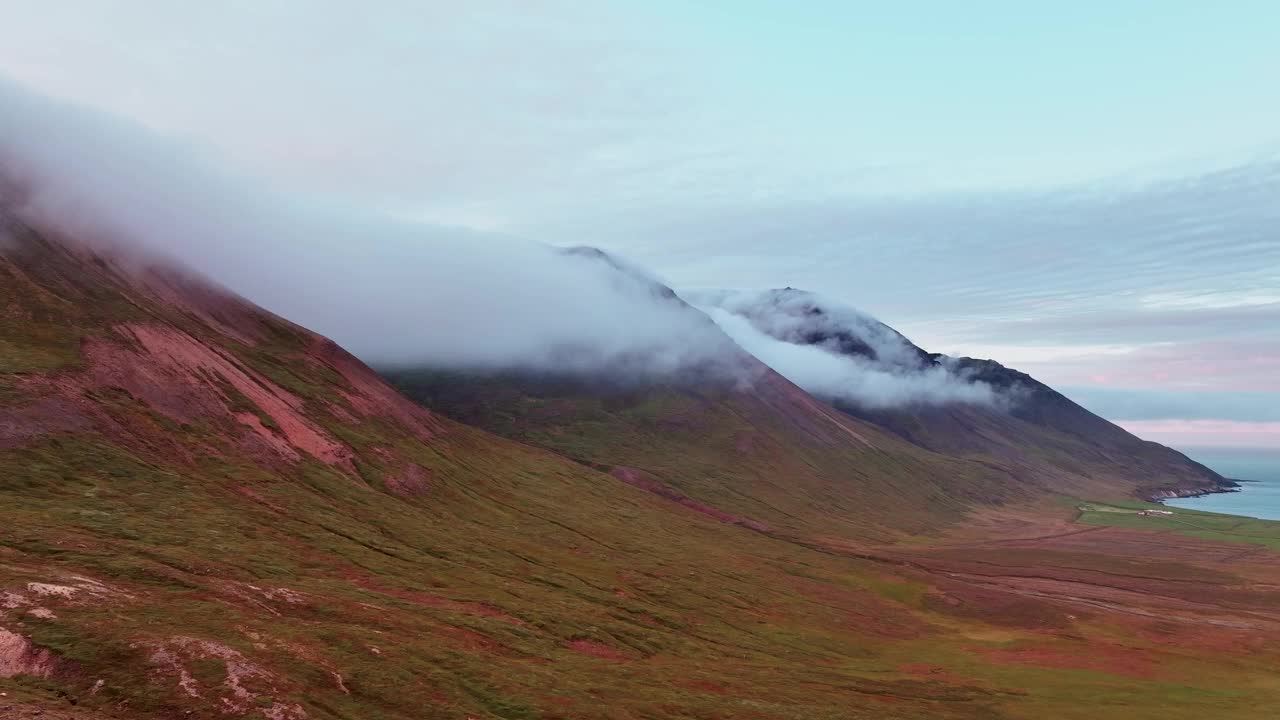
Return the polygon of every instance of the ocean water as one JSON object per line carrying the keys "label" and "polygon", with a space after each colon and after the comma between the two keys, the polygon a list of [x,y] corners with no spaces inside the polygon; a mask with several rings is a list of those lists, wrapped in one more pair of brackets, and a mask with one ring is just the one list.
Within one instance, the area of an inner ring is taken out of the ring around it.
{"label": "ocean water", "polygon": [[1165,504],[1176,507],[1280,521],[1280,449],[1230,448],[1179,448],[1184,454],[1229,478],[1241,481],[1241,492],[1214,494],[1196,498],[1169,499]]}

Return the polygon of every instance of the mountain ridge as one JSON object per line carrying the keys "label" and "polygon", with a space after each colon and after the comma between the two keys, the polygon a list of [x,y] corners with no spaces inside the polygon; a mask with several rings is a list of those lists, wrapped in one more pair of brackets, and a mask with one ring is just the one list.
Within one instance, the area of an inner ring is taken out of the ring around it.
{"label": "mountain ridge", "polygon": [[[702,381],[683,381],[677,377],[653,382],[651,399],[663,397],[676,406],[708,409],[720,402],[740,405],[735,411],[724,410],[720,422],[734,424],[731,418],[776,413],[815,425],[831,422],[825,403],[862,424],[842,429],[867,445],[866,437],[875,436],[882,445],[903,449],[885,437],[885,432],[925,451],[972,462],[978,475],[1009,475],[1020,486],[998,491],[999,481],[985,480],[990,501],[1026,494],[1029,487],[1041,494],[1088,494],[1152,499],[1170,494],[1222,491],[1232,487],[1230,480],[1170,449],[1142,440],[1091,413],[1035,379],[991,361],[949,358],[924,351],[887,325],[852,311],[825,311],[811,294],[789,288],[761,293],[761,300],[737,311],[758,326],[772,331],[777,341],[879,364],[896,378],[945,370],[951,383],[980,386],[989,390],[977,400],[905,401],[894,407],[862,406],[841,397],[829,387],[810,389],[826,402],[789,396],[780,389],[792,385],[771,368],[754,372],[751,380],[714,389]],[[608,376],[521,370],[473,371],[450,369],[415,370],[398,366],[382,372],[410,396],[459,419],[605,467],[643,468],[645,456],[612,450],[592,451],[581,444],[590,437],[607,449],[611,438],[628,438],[643,426],[663,437],[653,418],[602,417],[592,404],[603,398],[618,410],[645,405],[644,383],[613,380]],[[666,435],[672,455],[687,458],[698,454],[677,432]],[[715,306],[708,298],[732,296],[732,291],[706,291],[693,295],[693,306]],[[697,487],[677,474],[665,483],[697,498]],[[742,455],[742,445],[724,442],[715,457]],[[664,286],[663,301],[684,302],[680,294]],[[779,445],[798,447],[805,441],[793,437]],[[768,410],[748,408],[768,397]],[[727,512],[749,516],[740,504]],[[715,506],[714,493],[697,499]],[[607,261],[609,255],[595,250],[590,256]]]}
{"label": "mountain ridge", "polygon": [[850,415],[870,421],[921,446],[951,454],[979,454],[986,459],[1004,462],[1028,475],[1032,467],[1025,457],[1031,449],[1049,454],[1041,459],[1063,468],[1083,467],[1072,474],[1111,473],[1113,480],[1140,480],[1134,494],[1146,500],[1178,493],[1227,491],[1235,485],[1210,469],[1169,448],[1139,438],[1092,413],[1037,379],[992,360],[950,357],[920,348],[888,325],[810,293],[788,288],[761,292],[729,307],[779,342],[820,349],[897,374],[943,369],[961,382],[991,389],[994,400],[986,402],[966,398],[904,402],[894,406],[868,405],[834,387],[818,389],[814,392]]}

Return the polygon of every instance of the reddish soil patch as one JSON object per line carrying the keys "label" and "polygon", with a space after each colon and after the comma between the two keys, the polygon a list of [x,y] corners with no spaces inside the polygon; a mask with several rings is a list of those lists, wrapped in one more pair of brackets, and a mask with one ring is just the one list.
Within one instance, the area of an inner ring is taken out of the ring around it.
{"label": "reddish soil patch", "polygon": [[0,628],[0,677],[7,678],[19,675],[27,675],[47,678],[53,675],[58,665],[58,658],[48,650],[36,647],[25,637]]}
{"label": "reddish soil patch", "polygon": [[371,578],[355,576],[349,579],[359,587],[384,595],[393,597],[426,607],[438,608],[479,617],[498,619],[513,625],[521,626],[526,625],[523,621],[497,608],[478,602],[459,601],[420,591],[388,588],[381,585]]}
{"label": "reddish soil patch", "polygon": [[435,632],[452,642],[455,647],[468,651],[481,651],[491,653],[507,655],[511,654],[511,649],[491,637],[470,629],[447,625],[440,625],[435,628]]}
{"label": "reddish soil patch", "polygon": [[567,646],[576,652],[601,659],[618,662],[634,660],[631,656],[617,649],[595,641],[584,639],[579,639],[568,642]]}
{"label": "reddish soil patch", "polygon": [[[905,639],[919,636],[926,628],[925,623],[895,605],[868,591],[795,577],[792,581],[795,590],[818,606],[816,610],[829,613],[834,624],[848,630],[888,639]],[[762,613],[765,617],[779,617],[776,613],[772,614]]]}
{"label": "reddish soil patch", "polygon": [[[303,401],[247,367],[224,350],[169,326],[143,323],[132,323],[115,327],[118,340],[92,337],[84,341],[83,352],[87,367],[85,373],[47,379],[44,384],[79,404],[82,410],[101,419],[108,430],[124,430],[95,399],[98,394],[115,392],[138,401],[162,417],[183,424],[206,420],[243,430],[246,450],[261,450],[275,457],[296,462],[304,452],[330,465],[350,466],[351,450],[303,415]],[[140,427],[131,428],[135,434],[146,430]]]}
{"label": "reddish soil patch", "polygon": [[[190,336],[167,327],[135,324],[122,329],[133,335],[151,357],[161,364],[161,369],[194,380],[198,371],[217,373],[274,421],[290,445],[330,464],[340,463],[349,457],[350,450],[320,430],[301,414],[302,401],[264,378],[252,375],[222,352],[199,342]],[[259,424],[254,430],[271,440],[275,440],[275,433]]]}
{"label": "reddish soil patch", "polygon": [[1173,653],[1198,653],[1207,651],[1229,653],[1264,653],[1272,643],[1269,635],[1252,629],[1241,629],[1219,626],[1192,625],[1185,623],[1162,621],[1155,621],[1137,625],[1136,629],[1140,637],[1154,646],[1164,648]]}
{"label": "reddish soil patch", "polygon": [[943,614],[974,619],[1000,626],[1034,629],[1061,629],[1069,627],[1071,621],[1067,611],[1043,600],[1024,597],[1017,593],[999,588],[980,587],[956,583],[944,582],[945,591],[931,593],[924,598],[924,607]]}
{"label": "reddish soil patch", "polygon": [[1090,670],[1142,679],[1150,679],[1156,676],[1157,663],[1145,651],[1091,642],[1087,647],[1081,646],[1077,652],[1049,646],[1032,646],[1008,649],[985,649],[978,651],[989,661],[1002,664],[1026,664],[1049,668]]}
{"label": "reddish soil patch", "polygon": [[0,450],[15,448],[31,440],[48,433],[62,431],[82,431],[91,426],[91,422],[73,403],[57,398],[44,398],[24,407],[14,408],[0,408]]}
{"label": "reddish soil patch", "polygon": [[428,410],[411,401],[392,388],[365,364],[329,339],[317,335],[310,349],[312,357],[337,371],[351,386],[351,392],[343,392],[344,398],[355,412],[366,418],[384,418],[412,431],[420,440],[427,441],[444,432],[445,424]]}
{"label": "reddish soil patch", "polygon": [[430,490],[430,475],[428,471],[415,464],[410,464],[401,472],[387,477],[385,483],[388,491],[398,496],[405,497],[412,497],[424,495]]}

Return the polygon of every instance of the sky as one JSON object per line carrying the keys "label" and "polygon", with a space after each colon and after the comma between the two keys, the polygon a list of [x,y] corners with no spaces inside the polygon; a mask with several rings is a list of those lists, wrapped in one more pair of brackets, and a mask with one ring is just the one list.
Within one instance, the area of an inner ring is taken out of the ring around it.
{"label": "sky", "polygon": [[1066,4],[1006,2],[574,2],[551,0],[350,3],[267,0],[199,4],[0,0],[0,75],[43,94],[100,108],[150,127],[187,151],[251,175],[267,187],[339,200],[403,219],[565,245],[592,244],[626,256],[681,288],[804,288],[861,308],[933,351],[989,357],[1029,372],[1142,436],[1176,445],[1280,446],[1280,89],[1280,7],[1271,2],[1088,1]]}

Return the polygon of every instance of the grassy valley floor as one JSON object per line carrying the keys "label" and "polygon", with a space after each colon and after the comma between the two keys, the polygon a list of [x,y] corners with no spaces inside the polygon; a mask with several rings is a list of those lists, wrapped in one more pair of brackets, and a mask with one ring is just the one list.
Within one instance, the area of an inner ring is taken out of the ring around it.
{"label": "grassy valley floor", "polygon": [[[0,680],[11,707],[67,711],[68,718],[221,717],[224,709],[233,716],[283,718],[1131,718],[1266,718],[1280,697],[1280,656],[1268,640],[1280,627],[1280,558],[1266,541],[1280,536],[1280,524],[1190,512],[1191,518],[1135,515],[1140,504],[1060,503],[977,516],[953,537],[891,546],[798,542],[715,521],[592,471],[566,472],[545,453],[513,447],[493,463],[527,468],[521,478],[475,485],[410,504],[316,467],[303,487],[259,477],[250,487],[227,471],[185,478],[120,455],[103,467],[104,449],[57,443],[23,451],[3,474],[5,534],[0,556],[4,627],[40,648],[27,662],[48,651],[54,670]],[[63,478],[39,491],[15,481],[14,467],[39,468]],[[1244,531],[1228,541],[1202,534]]]}

